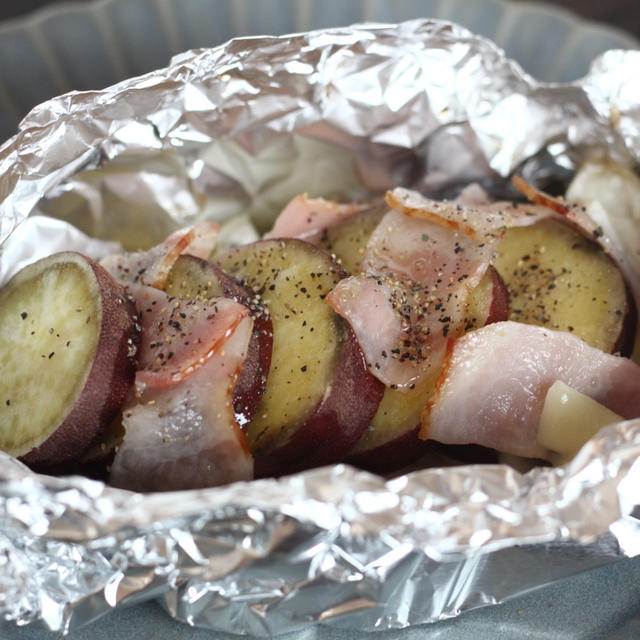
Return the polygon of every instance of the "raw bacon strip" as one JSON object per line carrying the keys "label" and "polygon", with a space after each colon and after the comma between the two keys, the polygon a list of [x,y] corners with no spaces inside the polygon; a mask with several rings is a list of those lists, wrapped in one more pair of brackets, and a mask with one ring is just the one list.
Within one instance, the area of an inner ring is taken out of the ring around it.
{"label": "raw bacon strip", "polygon": [[[136,396],[123,410],[124,439],[117,452],[112,467],[110,482],[119,487],[141,491],[179,490],[213,486],[253,478],[253,461],[248,449],[246,437],[236,422],[232,399],[233,391],[247,353],[253,322],[246,307],[227,299],[212,300],[209,307],[189,308],[188,303],[181,301],[193,316],[186,320],[190,325],[189,345],[175,345],[173,358],[160,357],[156,340],[163,332],[154,333],[153,325],[165,324],[166,313],[156,309],[153,300],[161,300],[167,306],[173,301],[163,293],[147,287],[137,287],[139,310],[150,335],[142,340],[140,357],[143,368],[136,376]],[[182,337],[179,331],[171,336]]]}
{"label": "raw bacon strip", "polygon": [[609,238],[604,235],[602,228],[591,218],[587,207],[567,202],[559,198],[554,197],[536,188],[517,175],[513,175],[512,184],[524,195],[533,202],[553,212],[568,225],[575,229],[587,238],[599,244],[605,252],[611,253],[612,246]]}
{"label": "raw bacon strip", "polygon": [[[470,295],[487,270],[496,247],[508,226],[515,224],[531,224],[554,213],[534,205],[522,207],[504,203],[468,207],[456,202],[436,202],[406,189],[397,189],[387,194],[387,202],[392,208],[373,233],[367,246],[363,262],[363,273],[340,282],[327,298],[332,307],[350,323],[361,345],[371,372],[391,388],[409,389],[423,381],[441,366],[448,339],[461,334],[465,326],[465,313]],[[484,193],[466,191],[462,195],[468,200],[484,202]]]}
{"label": "raw bacon strip", "polygon": [[640,417],[640,367],[626,358],[610,355],[591,347],[572,334],[514,322],[493,323],[453,341],[449,349],[435,395],[423,413],[420,437],[448,444],[477,444],[519,456],[550,459],[550,452],[537,443],[537,429],[547,390],[556,380],[560,380],[572,388],[585,394],[627,419]]}
{"label": "raw bacon strip", "polygon": [[208,301],[174,298],[152,287],[133,285],[130,290],[134,294],[139,319],[142,329],[136,384],[154,387],[166,387],[181,381],[193,374],[196,369],[202,366],[218,351],[240,323],[249,313],[248,307],[226,298],[214,298]]}
{"label": "raw bacon strip", "polygon": [[354,202],[342,204],[320,198],[308,198],[305,193],[294,197],[286,206],[278,216],[271,231],[264,236],[265,239],[278,238],[307,238],[351,215],[372,208],[372,203],[366,202]]}
{"label": "raw bacon strip", "polygon": [[394,209],[410,217],[425,220],[430,220],[438,224],[463,232],[480,243],[498,240],[508,228],[516,226],[527,226],[549,217],[557,217],[557,213],[548,207],[537,204],[520,203],[501,201],[489,201],[487,194],[476,185],[469,185],[457,199],[450,201],[437,201],[426,198],[414,191],[402,188],[397,188],[387,194],[387,203]]}
{"label": "raw bacon strip", "polygon": [[125,437],[115,456],[109,482],[118,487],[141,491],[181,490],[214,486],[253,478],[253,463],[244,434],[236,423],[232,403],[232,393],[239,368],[244,359],[251,332],[251,319],[246,317],[225,344],[225,348],[187,379],[166,389],[147,389],[135,404],[124,410]]}
{"label": "raw bacon strip", "polygon": [[[216,245],[220,228],[220,224],[212,221],[205,221],[189,227],[189,241],[186,249],[181,252],[181,254],[187,253],[190,255],[203,259],[208,259]],[[170,270],[174,263],[169,266]],[[179,231],[174,233],[181,233]]]}
{"label": "raw bacon strip", "polygon": [[215,245],[220,224],[213,222],[204,222],[196,225],[179,230],[170,235],[165,241],[147,251],[113,255],[103,259],[101,263],[121,285],[141,284],[161,289],[172,267],[179,256],[187,253],[204,259],[208,258]]}
{"label": "raw bacon strip", "polygon": [[332,307],[349,322],[357,335],[372,373],[388,386],[406,389],[422,381],[440,366],[448,338],[459,336],[464,329],[464,312],[471,292],[483,276],[506,230],[511,227],[528,226],[547,218],[559,219],[580,230],[583,235],[598,240],[597,226],[583,212],[573,207],[568,215],[564,204],[560,207],[548,198],[540,200],[541,204],[524,204],[504,202],[488,202],[487,194],[477,187],[465,189],[458,200],[438,202],[406,189],[399,188],[387,193],[386,201],[393,211],[385,216],[369,241],[363,261],[363,274],[341,281],[327,298]]}
{"label": "raw bacon strip", "polygon": [[488,241],[481,246],[461,231],[427,220],[412,219],[392,210],[382,220],[370,239],[363,263],[363,273],[341,281],[327,296],[328,303],[350,323],[357,337],[372,373],[388,386],[407,389],[425,379],[442,361],[447,339],[463,329],[468,296],[488,268],[494,245]]}
{"label": "raw bacon strip", "polygon": [[432,222],[436,224],[462,233],[479,242],[484,240],[483,236],[492,237],[499,237],[509,225],[510,218],[499,206],[494,212],[492,208],[496,205],[486,205],[475,207],[464,206],[456,201],[437,201],[426,198],[417,192],[402,188],[397,188],[387,193],[386,200],[391,208],[409,217]]}

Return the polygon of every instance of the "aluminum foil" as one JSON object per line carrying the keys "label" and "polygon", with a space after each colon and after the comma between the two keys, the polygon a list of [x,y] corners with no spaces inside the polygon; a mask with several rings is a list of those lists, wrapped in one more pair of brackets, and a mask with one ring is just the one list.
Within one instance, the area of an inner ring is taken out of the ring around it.
{"label": "aluminum foil", "polygon": [[[175,58],[169,67],[97,92],[67,94],[37,107],[24,120],[17,135],[0,149],[0,281],[5,279],[27,260],[68,247],[102,256],[118,242],[130,248],[149,246],[178,226],[204,219],[230,220],[242,214],[263,230],[290,196],[299,193],[350,198],[379,193],[394,185],[413,186],[431,194],[446,194],[475,179],[496,193],[509,190],[505,178],[516,168],[537,184],[564,185],[582,159],[603,155],[626,164],[640,160],[640,87],[636,80],[640,52],[609,52],[596,61],[588,77],[571,85],[540,85],[490,43],[449,22],[421,20],[395,25],[368,25],[282,37],[237,39],[212,50],[191,51]],[[117,490],[88,479],[42,477],[0,453],[0,613],[20,624],[38,621],[53,630],[68,631],[124,604],[157,597],[175,618],[219,630],[265,636],[323,623],[362,630],[397,628],[452,616],[468,608],[494,603],[578,571],[640,553],[640,526],[632,511],[640,501],[640,419],[605,428],[565,468],[537,468],[523,475],[506,466],[485,465],[427,468],[387,480],[340,464],[288,477],[191,492],[143,495]]]}

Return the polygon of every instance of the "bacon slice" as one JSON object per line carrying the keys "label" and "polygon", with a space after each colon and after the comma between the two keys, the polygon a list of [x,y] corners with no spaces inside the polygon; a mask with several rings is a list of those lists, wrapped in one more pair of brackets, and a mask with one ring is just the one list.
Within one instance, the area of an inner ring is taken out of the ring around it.
{"label": "bacon slice", "polygon": [[[498,242],[509,226],[531,224],[554,213],[541,207],[498,203],[464,206],[458,202],[439,202],[425,198],[416,192],[399,188],[387,194],[387,202],[391,208],[372,235],[365,251],[362,273],[341,281],[326,299],[332,307],[350,323],[360,343],[371,372],[389,387],[409,389],[423,381],[441,366],[447,340],[461,334],[465,325],[465,312],[469,297],[486,272]],[[463,194],[467,201],[484,202],[486,196],[476,191]]]}
{"label": "bacon slice", "polygon": [[537,204],[490,200],[488,194],[477,185],[470,185],[453,201],[437,201],[426,198],[417,192],[402,188],[395,189],[387,194],[387,203],[393,208],[410,217],[433,221],[446,226],[463,231],[480,242],[496,236],[501,237],[505,230],[511,227],[527,226],[549,217],[559,217],[557,212],[545,206]]}
{"label": "bacon slice", "polygon": [[278,238],[298,238],[303,239],[313,235],[351,215],[372,208],[372,202],[352,202],[343,204],[321,198],[308,198],[306,194],[301,194],[294,197],[284,208],[277,218],[271,231],[264,236],[265,239]]}
{"label": "bacon slice", "polygon": [[450,346],[434,397],[423,413],[420,437],[448,444],[477,444],[519,456],[550,459],[551,453],[537,443],[537,429],[547,390],[557,379],[587,395],[627,419],[640,417],[640,367],[626,358],[610,355],[591,347],[572,334],[549,330],[541,327],[508,321],[492,324],[466,334]]}
{"label": "bacon slice", "polygon": [[[153,288],[133,285],[143,329],[143,337],[140,347],[140,370],[136,375],[136,396],[123,408],[124,439],[114,458],[110,480],[114,486],[141,491],[181,490],[213,486],[253,478],[253,463],[244,434],[236,422],[232,394],[247,353],[253,322],[246,307],[228,299],[218,298],[203,304],[174,299]],[[175,318],[180,318],[179,327],[171,326]]]}
{"label": "bacon slice", "polygon": [[488,241],[480,248],[477,242],[457,230],[426,220],[412,219],[392,210],[382,220],[370,239],[363,263],[363,273],[341,281],[327,296],[328,303],[350,323],[357,337],[372,373],[388,386],[406,389],[424,380],[441,362],[447,339],[463,330],[468,294],[477,284],[488,267],[494,244]]}
{"label": "bacon slice", "polygon": [[205,222],[179,230],[168,236],[165,241],[147,251],[112,255],[103,259],[101,263],[121,285],[141,284],[161,289],[172,267],[179,256],[186,253],[205,259],[208,258],[215,245],[220,225],[215,222]]}
{"label": "bacon slice", "polygon": [[136,384],[148,387],[168,387],[185,379],[217,353],[239,324],[249,313],[249,308],[225,298],[214,298],[209,301],[174,298],[152,287],[132,285],[139,319],[142,329],[136,377]]}
{"label": "bacon slice", "polygon": [[332,307],[350,323],[360,343],[372,373],[389,387],[407,389],[423,381],[441,365],[448,338],[460,336],[464,329],[464,313],[470,294],[485,273],[504,233],[509,227],[528,226],[547,218],[559,219],[609,249],[596,224],[578,207],[570,207],[550,197],[538,197],[535,192],[527,189],[526,194],[537,199],[537,203],[490,202],[486,192],[473,186],[463,191],[457,200],[439,202],[426,198],[414,191],[398,188],[388,193],[386,200],[392,211],[385,216],[371,238],[365,252],[362,274],[341,281],[326,299]]}

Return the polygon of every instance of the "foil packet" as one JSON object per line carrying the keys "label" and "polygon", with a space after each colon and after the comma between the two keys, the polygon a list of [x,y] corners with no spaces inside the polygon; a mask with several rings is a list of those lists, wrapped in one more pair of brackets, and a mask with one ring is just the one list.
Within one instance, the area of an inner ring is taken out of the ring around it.
{"label": "foil packet", "polygon": [[[496,194],[510,193],[507,178],[515,169],[539,186],[565,185],[584,159],[603,156],[631,166],[640,159],[640,87],[636,80],[640,51],[610,51],[595,61],[588,76],[570,85],[547,85],[535,81],[491,43],[452,23],[419,19],[397,25],[366,25],[286,36],[236,39],[214,49],[188,52],[173,59],[169,67],[96,92],[71,93],[38,106],[24,120],[17,135],[0,148],[0,283],[28,262],[58,250],[75,249],[100,257],[120,245],[129,248],[148,247],[179,226],[206,219],[232,221],[229,243],[244,235],[243,219],[264,231],[289,197],[305,191],[312,196],[355,198],[378,194],[392,186],[411,186],[431,195],[446,195],[473,180]],[[640,500],[640,419],[606,427],[564,468],[536,468],[523,475],[505,465],[438,466],[386,479],[341,464],[286,477],[197,491],[143,495],[115,489],[84,477],[56,478],[34,474],[19,462],[0,452],[0,613],[18,624],[37,623],[65,633],[125,604],[158,598],[170,615],[187,623],[235,633],[267,636],[321,624],[361,630],[398,628],[453,616],[466,609],[495,603],[566,576],[640,553],[640,523],[633,513]]]}

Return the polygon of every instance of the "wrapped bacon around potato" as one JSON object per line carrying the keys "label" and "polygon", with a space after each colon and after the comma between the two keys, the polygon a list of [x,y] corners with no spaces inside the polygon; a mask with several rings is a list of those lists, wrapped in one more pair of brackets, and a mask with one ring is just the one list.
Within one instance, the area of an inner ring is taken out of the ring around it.
{"label": "wrapped bacon around potato", "polygon": [[[391,190],[383,201],[344,204],[298,196],[288,205],[264,239],[232,248],[216,249],[219,224],[205,223],[176,232],[149,251],[110,256],[98,264],[79,254],[60,253],[25,268],[0,290],[0,447],[37,469],[61,473],[101,465],[112,485],[142,491],[198,488],[282,474],[342,461],[382,473],[394,472],[429,452],[432,442],[488,447],[507,454],[563,463],[606,421],[640,416],[640,367],[629,359],[636,339],[638,285],[587,209],[555,199],[515,180],[533,203],[495,202],[475,186],[451,201],[434,201],[408,189]],[[598,423],[576,427],[578,415],[598,414]]]}

